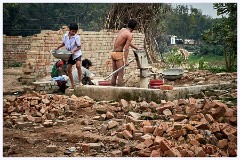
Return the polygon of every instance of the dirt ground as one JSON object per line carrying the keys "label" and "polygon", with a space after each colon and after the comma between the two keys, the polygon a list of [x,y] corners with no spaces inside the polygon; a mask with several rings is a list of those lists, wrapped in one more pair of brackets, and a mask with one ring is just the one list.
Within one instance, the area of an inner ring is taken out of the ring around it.
{"label": "dirt ground", "polygon": [[22,75],[22,67],[15,67],[13,68],[9,68],[3,69],[3,93],[4,95],[11,94],[15,94],[13,93],[17,94],[18,92],[22,92],[25,90],[23,89],[31,88],[34,86],[29,86],[25,85],[20,82],[19,83],[19,79]]}

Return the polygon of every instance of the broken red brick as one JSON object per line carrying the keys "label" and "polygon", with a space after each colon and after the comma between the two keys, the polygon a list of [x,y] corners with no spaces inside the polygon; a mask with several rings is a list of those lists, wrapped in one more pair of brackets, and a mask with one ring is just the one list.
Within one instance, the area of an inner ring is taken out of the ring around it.
{"label": "broken red brick", "polygon": [[126,129],[132,132],[133,131],[137,130],[136,129],[133,123],[131,123],[133,122],[129,123],[126,125]]}
{"label": "broken red brick", "polygon": [[182,107],[181,107],[177,105],[173,108],[178,112],[182,112]]}
{"label": "broken red brick", "polygon": [[213,107],[214,107],[215,103],[213,102],[207,102],[205,103],[203,108],[207,110]]}
{"label": "broken red brick", "polygon": [[15,107],[11,106],[10,106],[7,111],[8,111],[8,113],[14,112],[16,109]]}
{"label": "broken red brick", "polygon": [[207,154],[211,155],[214,154],[214,150],[212,145],[208,144],[203,147],[203,151]]}
{"label": "broken red brick", "polygon": [[159,127],[156,127],[153,133],[154,136],[161,136],[159,137],[163,136],[163,132],[164,132],[163,128],[161,126],[157,126]]}
{"label": "broken red brick", "polygon": [[237,149],[228,149],[229,156],[232,157],[237,157]]}
{"label": "broken red brick", "polygon": [[182,114],[175,114],[173,115],[174,121],[180,121],[185,119],[186,117],[187,119],[187,116]]}
{"label": "broken red brick", "polygon": [[184,99],[179,99],[178,101],[178,105],[183,105],[187,104],[186,100]]}
{"label": "broken red brick", "polygon": [[197,157],[206,157],[206,153],[204,152],[202,147],[196,147],[195,153]]}
{"label": "broken red brick", "polygon": [[147,126],[151,126],[152,125],[150,121],[143,121],[141,124],[142,127]]}
{"label": "broken red brick", "polygon": [[161,104],[166,104],[167,103],[166,100],[161,100]]}
{"label": "broken red brick", "polygon": [[162,90],[172,90],[173,88],[173,86],[171,85],[160,85],[159,89],[160,88]]}
{"label": "broken red brick", "polygon": [[186,130],[185,129],[181,129],[181,130],[170,131],[168,134],[172,137],[175,138],[177,138],[186,134]]}
{"label": "broken red brick", "polygon": [[186,124],[184,128],[185,128],[190,131],[193,131],[194,129],[194,127],[190,124]]}
{"label": "broken red brick", "polygon": [[188,134],[187,137],[188,139],[193,140],[195,139],[195,134]]}
{"label": "broken red brick", "polygon": [[145,126],[143,127],[143,131],[146,135],[146,133],[153,133],[155,129],[155,127],[153,126]]}
{"label": "broken red brick", "polygon": [[160,143],[164,138],[165,137],[156,136],[154,142],[155,145],[161,144]]}
{"label": "broken red brick", "polygon": [[219,123],[218,125],[221,131],[222,130],[227,126],[227,123]]}
{"label": "broken red brick", "polygon": [[159,125],[159,127],[163,128],[163,131],[166,131],[168,128],[168,124],[165,122],[161,122]]}
{"label": "broken red brick", "polygon": [[124,156],[125,155],[129,155],[131,151],[129,146],[125,146],[125,147],[122,152]]}
{"label": "broken red brick", "polygon": [[186,158],[187,157],[195,157],[195,155],[193,151],[189,150],[187,150]]}
{"label": "broken red brick", "polygon": [[182,156],[180,152],[175,148],[171,148],[171,149],[164,152],[164,155],[170,157],[181,157]]}
{"label": "broken red brick", "polygon": [[213,117],[209,114],[206,114],[205,116],[206,120],[210,123],[214,122],[214,121]]}
{"label": "broken red brick", "polygon": [[215,107],[222,107],[226,109],[228,108],[227,105],[219,101],[215,100],[212,101],[215,103]]}
{"label": "broken red brick", "polygon": [[34,122],[35,122],[35,118],[34,118],[30,115],[28,115],[27,118],[29,121]]}
{"label": "broken red brick", "polygon": [[225,113],[225,116],[228,117],[232,117],[234,112],[234,110],[230,108],[228,108]]}
{"label": "broken red brick", "polygon": [[229,133],[228,138],[230,142],[235,142],[236,144],[237,140],[237,137],[232,134],[230,134]]}
{"label": "broken red brick", "polygon": [[90,151],[90,145],[85,143],[82,144],[82,149],[84,152],[84,153],[88,154]]}
{"label": "broken red brick", "polygon": [[145,148],[145,144],[142,142],[138,144],[137,144],[135,148],[138,150],[141,150]]}
{"label": "broken red brick", "polygon": [[131,133],[127,130],[124,130],[122,133],[125,139],[132,139],[133,137]]}
{"label": "broken red brick", "polygon": [[111,154],[112,157],[121,157],[122,155],[122,151],[118,150],[114,150],[116,151],[112,151]]}
{"label": "broken red brick", "polygon": [[236,149],[237,147],[237,146],[236,142],[228,142],[228,149],[232,148],[230,149]]}
{"label": "broken red brick", "polygon": [[42,121],[42,117],[34,117],[36,123],[41,123]]}
{"label": "broken red brick", "polygon": [[228,135],[233,134],[233,135],[237,135],[237,129],[229,125],[228,125],[222,130],[224,134],[228,136]]}
{"label": "broken red brick", "polygon": [[232,117],[228,120],[231,122],[235,124],[237,124],[237,117]]}
{"label": "broken red brick", "polygon": [[129,105],[127,101],[123,99],[120,99],[119,103],[120,107],[124,107]]}
{"label": "broken red brick", "polygon": [[145,147],[147,148],[153,145],[153,142],[151,138],[149,138],[145,140],[144,143]]}
{"label": "broken red brick", "polygon": [[189,104],[191,105],[195,105],[196,103],[196,99],[192,97],[190,97],[189,100]]}
{"label": "broken red brick", "polygon": [[169,150],[173,147],[172,146],[168,140],[164,138],[160,141],[160,149],[164,152]]}
{"label": "broken red brick", "polygon": [[174,124],[174,129],[179,130],[180,130],[185,127],[185,124],[184,124],[180,122],[174,122],[173,126]]}
{"label": "broken red brick", "polygon": [[182,156],[182,157],[186,157],[187,155],[187,149],[183,149],[179,150],[179,151]]}
{"label": "broken red brick", "polygon": [[161,157],[162,155],[161,151],[159,150],[152,150],[150,157]]}
{"label": "broken red brick", "polygon": [[192,139],[191,141],[190,139],[190,144],[192,144],[194,146],[200,146],[200,144],[196,139]]}
{"label": "broken red brick", "polygon": [[209,128],[208,124],[207,124],[200,122],[199,123],[199,124],[195,126],[195,128],[200,129],[209,130]]}
{"label": "broken red brick", "polygon": [[195,139],[200,143],[205,139],[203,135],[201,134],[196,134]]}
{"label": "broken red brick", "polygon": [[142,157],[150,157],[152,151],[150,149],[146,148],[147,149],[143,149],[138,152],[138,154]]}
{"label": "broken red brick", "polygon": [[217,145],[218,147],[222,149],[223,148],[225,148],[228,144],[228,139],[222,139],[221,141],[220,139]]}

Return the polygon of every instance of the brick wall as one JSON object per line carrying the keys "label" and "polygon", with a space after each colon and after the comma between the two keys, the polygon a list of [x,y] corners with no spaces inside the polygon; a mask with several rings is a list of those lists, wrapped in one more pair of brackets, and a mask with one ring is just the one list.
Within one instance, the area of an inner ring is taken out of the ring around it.
{"label": "brick wall", "polygon": [[4,67],[7,67],[14,63],[24,63],[26,60],[27,56],[26,52],[29,50],[30,50],[31,37],[13,36],[8,36],[4,35],[3,38],[3,63]]}
{"label": "brick wall", "polygon": [[[23,71],[24,75],[22,77],[22,81],[28,83],[35,81],[40,78],[45,76],[50,75],[52,65],[58,60],[52,56],[49,51],[55,48],[62,43],[62,38],[63,34],[68,30],[64,27],[57,31],[45,30],[40,33],[35,35],[31,37],[31,43],[29,49],[25,49],[26,55],[25,53],[26,59],[24,56],[25,62],[23,65]],[[117,31],[111,31],[101,30],[100,32],[86,31],[79,29],[78,32],[81,38],[82,46],[83,59],[87,58],[91,60],[93,65],[89,70],[98,76],[102,76],[104,77],[108,75],[112,72],[112,66],[110,57],[110,53],[113,48],[113,43],[117,35]],[[135,46],[143,48],[144,44],[144,35],[140,33],[135,32],[133,36],[133,42],[132,42]],[[125,69],[125,73],[129,73],[131,70],[136,68],[136,64],[132,63],[130,66]],[[130,48],[129,59],[134,58],[134,54]],[[7,55],[9,53],[8,48],[4,48],[7,50],[6,53]],[[6,36],[5,39],[9,39]]]}

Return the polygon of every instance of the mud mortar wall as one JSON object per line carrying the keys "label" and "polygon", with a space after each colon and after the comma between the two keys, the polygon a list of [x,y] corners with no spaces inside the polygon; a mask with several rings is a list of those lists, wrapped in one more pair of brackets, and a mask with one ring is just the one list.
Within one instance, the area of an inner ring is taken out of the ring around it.
{"label": "mud mortar wall", "polygon": [[[30,45],[29,49],[25,48],[25,57],[18,59],[24,60],[22,82],[26,83],[30,83],[40,78],[45,76],[50,75],[51,70],[53,63],[58,60],[52,56],[49,51],[55,48],[62,43],[62,38],[63,34],[67,31],[65,27],[57,31],[45,30],[38,34],[32,36]],[[112,66],[110,57],[110,53],[113,48],[113,43],[117,35],[117,31],[111,31],[101,30],[100,32],[86,31],[79,29],[78,32],[81,38],[82,46],[82,51],[83,55],[82,59],[86,58],[91,60],[93,65],[90,69],[97,76],[102,76],[104,77],[108,75],[112,72]],[[133,36],[133,44],[138,47],[143,48],[144,44],[144,34],[135,32]],[[133,63],[125,69],[125,73],[129,73],[132,69],[136,69],[137,67],[135,63]],[[129,56],[129,60],[130,59],[134,58],[134,54],[130,48]],[[4,53],[7,54],[9,53],[9,48],[5,47]],[[4,43],[8,38],[6,35],[4,38]],[[8,61],[5,58],[4,61]]]}

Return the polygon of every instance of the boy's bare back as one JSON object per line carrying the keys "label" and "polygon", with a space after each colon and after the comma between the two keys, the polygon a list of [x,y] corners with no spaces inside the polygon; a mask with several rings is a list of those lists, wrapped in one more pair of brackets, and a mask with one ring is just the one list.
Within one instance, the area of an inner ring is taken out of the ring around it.
{"label": "boy's bare back", "polygon": [[120,30],[118,35],[115,41],[114,46],[114,50],[112,51],[118,52],[122,52],[124,47],[129,39],[129,42],[131,42],[132,38],[132,34],[128,29],[124,28]]}

